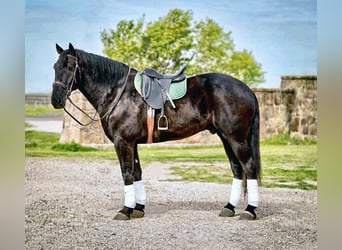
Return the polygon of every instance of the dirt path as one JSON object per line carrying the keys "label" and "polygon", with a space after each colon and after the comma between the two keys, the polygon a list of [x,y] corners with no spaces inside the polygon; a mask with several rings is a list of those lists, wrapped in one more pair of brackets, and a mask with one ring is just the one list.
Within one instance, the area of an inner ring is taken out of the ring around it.
{"label": "dirt path", "polygon": [[[27,158],[25,176],[26,191],[25,210],[25,249],[213,249],[317,249],[317,192],[288,189],[276,189],[260,188],[261,199],[258,211],[259,220],[253,221],[239,221],[238,217],[224,218],[218,216],[222,206],[226,204],[231,185],[227,184],[184,182],[172,182],[166,181],[169,177],[168,164],[152,163],[145,167],[143,171],[147,196],[146,214],[144,218],[127,221],[116,221],[112,219],[123,203],[123,186],[119,165],[115,162],[106,160],[49,158]],[[246,203],[242,202],[237,211],[242,212]]]}

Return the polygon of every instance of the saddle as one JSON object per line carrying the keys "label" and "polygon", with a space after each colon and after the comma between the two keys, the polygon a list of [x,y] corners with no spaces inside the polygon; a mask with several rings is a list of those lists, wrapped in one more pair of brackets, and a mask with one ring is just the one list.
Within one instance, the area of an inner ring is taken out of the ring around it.
{"label": "saddle", "polygon": [[176,107],[169,93],[170,87],[173,83],[178,83],[185,80],[186,76],[183,73],[186,67],[184,64],[176,73],[170,74],[161,74],[155,70],[150,68],[145,68],[141,73],[141,78],[140,93],[145,102],[148,104],[148,115],[147,119],[148,131],[148,138],[147,142],[150,143],[152,142],[152,135],[154,124],[154,109],[161,109],[160,115],[158,119],[158,130],[168,130],[168,121],[166,116],[164,112],[164,107],[167,100],[170,101],[172,107],[176,109]]}
{"label": "saddle", "polygon": [[173,108],[176,108],[169,94],[170,84],[182,81],[187,77],[183,73],[186,66],[182,66],[178,71],[173,74],[161,74],[153,69],[149,68],[145,68],[142,72],[141,77],[142,75],[141,94],[146,103],[150,106],[155,109],[163,109],[165,104],[166,100],[169,100]]}

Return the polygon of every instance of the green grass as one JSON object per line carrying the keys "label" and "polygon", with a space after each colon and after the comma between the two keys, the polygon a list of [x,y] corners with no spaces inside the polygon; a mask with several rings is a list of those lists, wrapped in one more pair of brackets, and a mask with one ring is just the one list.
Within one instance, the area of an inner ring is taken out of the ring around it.
{"label": "green grass", "polygon": [[56,157],[60,156],[71,157],[88,157],[110,159],[116,159],[115,151],[111,150],[100,150],[94,147],[86,147],[81,145],[74,142],[63,144],[59,144],[59,133],[37,131],[31,130],[27,130],[25,133],[25,157]]}
{"label": "green grass", "polygon": [[29,151],[32,150],[43,150],[48,148],[54,144],[54,143],[58,143],[59,137],[59,133],[45,132],[41,131],[27,130],[25,132],[25,149]]}
{"label": "green grass", "polygon": [[222,145],[214,146],[207,146],[205,145],[197,146],[186,145],[177,147],[173,146],[159,146],[147,147],[139,146],[139,155],[142,160],[148,162],[152,161],[169,162],[207,162],[207,163],[219,161],[226,161],[226,157]]}
{"label": "green grass", "polygon": [[[280,187],[306,189],[306,190],[317,189],[317,145],[263,145],[261,149],[262,175],[262,185],[265,187]],[[232,174],[228,164],[224,161],[212,162],[214,163],[188,164],[184,163],[171,166],[172,174],[180,177],[173,180],[196,181],[206,182],[229,183],[232,181]]]}
{"label": "green grass", "polygon": [[73,142],[65,144],[60,144],[60,143],[52,145],[51,149],[55,151],[73,152],[85,152],[98,151],[98,149],[94,147],[82,146],[80,144]]}
{"label": "green grass", "polygon": [[284,133],[286,134],[280,134],[273,136],[272,137],[261,141],[260,144],[263,145],[316,145],[317,143],[317,141],[313,139],[308,139],[306,138],[303,140],[293,137],[291,137],[289,133]]}
{"label": "green grass", "polygon": [[62,117],[63,117],[64,111],[63,109],[55,109],[50,105],[28,105],[26,106],[25,107],[25,115],[28,116],[36,116],[38,117],[43,116]]}
{"label": "green grass", "polygon": [[[270,142],[262,143],[260,148],[262,165],[262,185],[265,187],[279,187],[309,189],[317,189],[317,145],[314,141],[310,142],[291,142],[291,139],[285,143],[286,137],[276,139],[279,144],[274,144],[274,138]],[[175,176],[174,180],[195,181],[223,183],[230,183],[232,179],[231,171],[224,151],[222,145],[184,146],[177,147],[173,146],[157,146],[155,145],[151,147],[139,146],[139,155],[143,166],[152,161],[171,162],[171,171]],[[74,142],[66,144],[59,144],[59,133],[43,132],[29,130],[25,132],[25,155],[28,157],[34,157],[38,156],[43,157],[59,156],[68,157],[86,157],[117,160],[116,154],[113,149],[99,149],[92,147],[84,147]]]}

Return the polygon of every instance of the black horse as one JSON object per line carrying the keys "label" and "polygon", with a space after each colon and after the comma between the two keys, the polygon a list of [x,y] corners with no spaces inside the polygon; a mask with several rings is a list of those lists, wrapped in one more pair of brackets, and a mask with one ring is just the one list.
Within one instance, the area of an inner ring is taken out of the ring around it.
{"label": "black horse", "polygon": [[[187,78],[187,91],[184,97],[174,101],[175,109],[167,102],[164,110],[169,122],[169,128],[165,130],[153,130],[153,142],[159,142],[185,138],[201,131],[207,130],[218,135],[223,142],[224,148],[230,162],[231,169],[234,177],[229,202],[221,211],[220,216],[230,217],[235,215],[235,208],[241,198],[242,190],[242,183],[246,185],[245,192],[248,198],[248,207],[240,214],[240,219],[247,219],[251,220],[256,218],[255,209],[258,205],[259,199],[258,186],[260,179],[259,124],[259,111],[258,102],[254,94],[247,85],[228,75],[217,73],[206,73]],[[133,83],[137,70],[117,61],[76,49],[70,43],[68,49],[64,50],[56,43],[56,47],[59,57],[54,65],[55,77],[51,99],[52,104],[56,109],[63,108],[72,90],[79,89],[96,110],[100,117],[105,134],[113,142],[120,164],[124,183],[125,199],[123,207],[114,218],[123,220],[133,218],[143,217],[146,197],[142,176],[142,172],[137,149],[137,144],[145,143],[147,139],[147,114],[148,106],[136,90]],[[156,118],[161,111],[156,110]]]}

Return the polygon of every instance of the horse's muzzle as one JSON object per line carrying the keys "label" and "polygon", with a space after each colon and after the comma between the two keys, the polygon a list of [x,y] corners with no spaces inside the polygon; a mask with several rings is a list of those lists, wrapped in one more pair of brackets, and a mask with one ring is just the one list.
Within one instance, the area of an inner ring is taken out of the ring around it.
{"label": "horse's muzzle", "polygon": [[59,109],[64,108],[66,100],[67,95],[67,91],[65,87],[64,86],[60,84],[56,84],[56,82],[54,82],[53,87],[52,95],[51,96],[51,103],[55,109]]}

